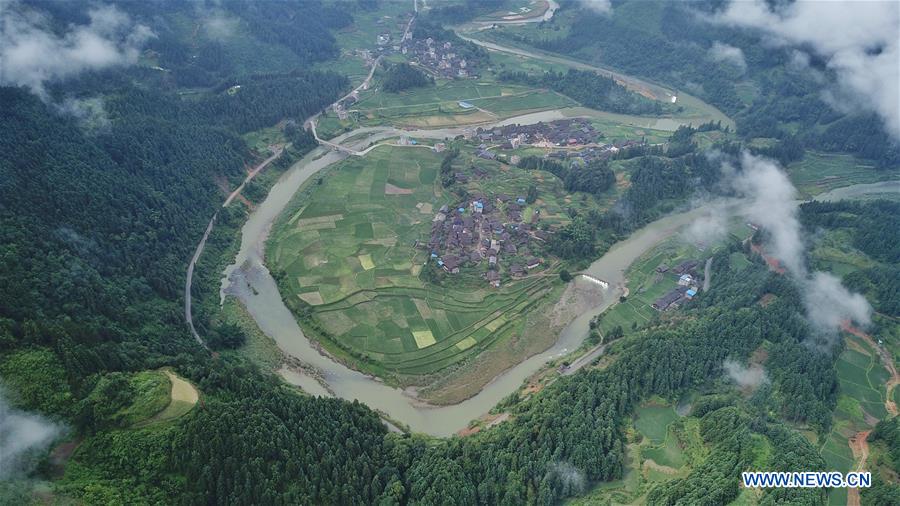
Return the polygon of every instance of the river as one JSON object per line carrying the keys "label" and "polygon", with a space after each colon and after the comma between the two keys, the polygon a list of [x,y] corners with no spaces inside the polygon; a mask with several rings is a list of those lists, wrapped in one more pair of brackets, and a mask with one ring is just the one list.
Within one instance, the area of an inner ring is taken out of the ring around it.
{"label": "river", "polygon": [[[579,347],[587,335],[589,321],[617,301],[622,292],[625,271],[636,258],[680,230],[707,210],[699,208],[666,216],[646,226],[612,247],[607,253],[591,264],[585,272],[610,283],[594,307],[577,317],[564,329],[556,343],[547,350],[526,360],[497,377],[475,396],[459,404],[440,407],[430,406],[372,377],[351,369],[320,353],[303,334],[292,314],[284,304],[277,286],[263,262],[264,245],[273,223],[303,183],[320,170],[347,157],[342,153],[317,148],[287,171],[273,187],[265,201],[256,208],[242,229],[241,247],[234,263],[226,269],[222,285],[222,297],[227,293],[238,297],[264,333],[273,339],[284,352],[319,370],[331,394],[350,400],[356,399],[395,420],[403,422],[413,430],[438,436],[450,435],[466,427],[470,421],[487,412],[551,359],[566,354]],[[859,196],[863,194],[899,190],[896,181],[836,189],[817,198],[824,201],[837,196]],[[323,387],[310,376],[294,372],[285,376],[287,380],[314,394],[325,395]],[[366,130],[371,135],[352,143],[356,148],[365,146],[370,142],[397,134],[393,128],[374,128]],[[444,137],[458,134],[462,129],[444,129],[436,131],[415,131],[406,133],[423,137]],[[506,120],[521,122],[540,120],[543,116]],[[359,136],[360,130],[339,136],[338,140]]]}
{"label": "river", "polygon": [[[304,335],[292,314],[284,304],[276,284],[264,263],[264,247],[272,225],[304,182],[324,168],[351,155],[319,147],[290,168],[271,189],[267,197],[251,214],[241,231],[241,246],[234,263],[225,269],[220,296],[234,295],[242,302],[261,330],[275,341],[281,350],[317,370],[327,389],[311,376],[295,371],[282,374],[286,380],[315,395],[333,395],[350,400],[357,400],[416,431],[438,436],[449,436],[466,427],[470,421],[486,413],[502,399],[519,388],[524,380],[540,369],[548,360],[566,354],[579,347],[587,336],[589,321],[617,301],[623,290],[625,271],[636,258],[678,231],[707,210],[699,208],[667,216],[644,227],[613,247],[586,269],[586,273],[608,282],[609,288],[603,290],[594,307],[577,317],[564,329],[556,343],[547,350],[524,361],[495,378],[476,395],[456,405],[439,407],[428,405],[372,377],[351,369],[322,354]],[[331,140],[336,143],[346,142],[349,147],[359,150],[386,138],[402,135],[438,139],[462,134],[466,128],[449,128],[434,130],[401,130],[390,127],[368,127],[352,131]],[[507,119],[496,124],[528,124],[566,117],[562,111],[546,111]]]}

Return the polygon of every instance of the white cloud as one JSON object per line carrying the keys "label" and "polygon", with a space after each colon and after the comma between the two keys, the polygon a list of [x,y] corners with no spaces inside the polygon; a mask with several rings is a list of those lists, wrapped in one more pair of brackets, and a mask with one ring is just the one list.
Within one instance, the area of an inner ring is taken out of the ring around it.
{"label": "white cloud", "polygon": [[21,475],[29,470],[30,458],[35,452],[43,451],[61,432],[61,428],[37,415],[24,412],[10,407],[5,398],[2,390],[0,390],[0,480],[8,479]]}
{"label": "white cloud", "polygon": [[842,322],[852,320],[863,325],[869,325],[872,310],[865,297],[860,294],[850,292],[841,283],[839,279],[830,274],[822,272],[815,272],[804,282],[800,284],[805,293],[804,302],[809,320],[819,331],[832,332],[839,328]]}
{"label": "white cloud", "polygon": [[766,373],[762,366],[753,363],[749,368],[733,360],[728,359],[723,364],[723,368],[728,376],[741,388],[749,388],[754,389],[763,384],[769,381]]}
{"label": "white cloud", "polygon": [[137,62],[142,45],[155,35],[147,26],[133,23],[129,16],[113,6],[100,6],[92,8],[87,12],[90,20],[87,25],[69,25],[62,34],[53,33],[46,19],[13,0],[0,0],[0,85],[26,86],[39,95],[44,96],[44,84],[48,81],[70,77],[86,70],[95,70],[120,65],[128,65]]}
{"label": "white cloud", "polygon": [[815,330],[824,335],[835,333],[843,320],[852,320],[863,325],[870,324],[871,307],[863,296],[847,290],[835,276],[822,272],[809,272],[805,263],[805,246],[802,235],[802,228],[797,216],[798,206],[796,190],[786,175],[773,160],[742,153],[740,172],[726,165],[722,166],[726,180],[737,194],[738,201],[735,207],[739,215],[761,226],[768,233],[769,242],[766,246],[767,252],[779,260],[794,278],[803,298],[807,318]]}
{"label": "white cloud", "polygon": [[605,14],[610,13],[612,9],[611,0],[580,0],[580,4],[585,8],[598,13]]}
{"label": "white cloud", "polygon": [[742,197],[741,212],[745,217],[764,228],[771,235],[771,253],[782,262],[784,266],[794,274],[805,274],[803,247],[801,228],[797,215],[796,190],[784,172],[771,160],[754,156],[745,151],[741,160],[742,170],[730,180],[733,187]]}
{"label": "white cloud", "polygon": [[731,64],[738,68],[742,73],[746,71],[747,66],[743,51],[739,48],[716,41],[713,44],[709,50],[709,55],[712,60]]}
{"label": "white cloud", "polygon": [[831,92],[833,105],[844,111],[860,108],[876,112],[883,120],[889,132],[900,139],[900,38],[900,1],[849,2],[799,1],[772,10],[763,0],[741,0],[731,2],[724,11],[712,17],[712,21],[735,26],[755,28],[769,34],[772,42],[783,45],[808,47],[825,60],[827,67],[837,73],[838,89]]}

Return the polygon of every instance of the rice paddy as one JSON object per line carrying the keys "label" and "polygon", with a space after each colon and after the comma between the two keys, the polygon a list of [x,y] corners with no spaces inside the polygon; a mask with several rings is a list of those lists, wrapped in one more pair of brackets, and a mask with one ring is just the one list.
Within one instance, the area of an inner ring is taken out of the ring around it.
{"label": "rice paddy", "polygon": [[[500,289],[493,288],[475,272],[448,276],[441,286],[419,279],[430,253],[416,244],[427,244],[434,210],[455,198],[441,188],[436,174],[443,155],[426,150],[380,147],[363,158],[350,158],[334,168],[309,192],[299,192],[277,225],[266,255],[282,277],[281,286],[285,300],[295,312],[312,314],[300,323],[365,362],[377,364],[386,371],[412,375],[432,373],[488,347],[548,292],[556,276],[534,276],[504,283]],[[521,182],[523,192],[530,178],[523,174],[503,174],[505,187]],[[548,181],[547,219],[564,213],[552,199]]]}

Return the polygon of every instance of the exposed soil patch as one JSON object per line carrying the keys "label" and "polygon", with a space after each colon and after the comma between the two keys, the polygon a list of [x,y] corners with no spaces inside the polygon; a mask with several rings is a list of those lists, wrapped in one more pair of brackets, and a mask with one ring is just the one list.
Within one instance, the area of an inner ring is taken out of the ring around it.
{"label": "exposed soil patch", "polygon": [[774,294],[770,293],[766,293],[760,298],[759,303],[762,307],[766,307],[772,303],[777,297]]}
{"label": "exposed soil patch", "polygon": [[[859,471],[863,470],[869,455],[869,448],[867,440],[871,430],[865,430],[857,433],[848,439],[848,444],[853,454],[856,465],[853,471]],[[848,493],[847,506],[860,506],[860,496],[858,488],[849,488]]]}
{"label": "exposed soil patch", "polygon": [[414,193],[414,190],[402,188],[386,182],[384,192],[387,195],[406,195]]}
{"label": "exposed soil patch", "polygon": [[505,413],[495,414],[488,414],[484,415],[478,419],[479,423],[471,425],[468,427],[457,432],[459,436],[464,437],[472,435],[477,433],[484,429],[492,427],[504,422],[510,418],[510,413],[506,412]]}

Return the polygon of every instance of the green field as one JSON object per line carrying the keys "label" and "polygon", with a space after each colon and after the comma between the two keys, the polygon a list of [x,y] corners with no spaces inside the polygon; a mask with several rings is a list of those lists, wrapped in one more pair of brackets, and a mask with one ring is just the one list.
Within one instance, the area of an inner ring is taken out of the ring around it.
{"label": "green field", "polygon": [[646,403],[636,408],[635,412],[636,416],[634,423],[635,428],[645,437],[650,440],[653,444],[661,444],[665,441],[669,427],[678,417],[672,406],[655,402],[650,403]]}
{"label": "green field", "polygon": [[[377,85],[368,91],[362,93],[359,101],[351,107],[352,117],[342,123],[342,127],[354,127],[360,125],[378,125],[387,122],[396,125],[427,127],[450,126],[489,122],[533,111],[571,107],[577,105],[573,100],[553,92],[522,86],[470,80],[438,80],[434,86],[413,89],[398,93],[381,92]],[[460,100],[474,104],[474,108],[465,109],[459,105]]]}
{"label": "green field", "polygon": [[670,428],[666,434],[665,440],[659,446],[649,447],[642,449],[642,456],[652,460],[661,465],[676,468],[684,466],[686,462],[684,454],[678,443],[677,438]]}
{"label": "green field", "polygon": [[813,196],[826,192],[835,188],[863,183],[871,183],[884,180],[895,179],[900,175],[896,170],[876,171],[873,166],[861,161],[850,155],[824,153],[811,151],[807,151],[803,160],[790,164],[787,168],[792,181],[804,196]]}
{"label": "green field", "polygon": [[[490,345],[498,337],[518,326],[522,314],[536,305],[558,276],[531,276],[514,282],[505,276],[501,289],[492,288],[478,276],[483,267],[465,267],[459,276],[447,276],[441,287],[423,281],[419,275],[430,252],[415,246],[417,240],[427,242],[435,210],[452,200],[435,176],[442,156],[425,149],[381,147],[362,158],[350,158],[324,176],[323,183],[308,195],[301,191],[280,220],[266,255],[282,274],[281,287],[289,307],[301,312],[311,307],[311,319],[302,322],[362,360],[377,363],[386,370],[406,374],[423,374],[439,370]],[[533,177],[517,169],[507,169],[511,174],[499,174],[499,163],[482,161],[478,164],[496,171],[497,183],[484,181],[494,191],[523,192]],[[563,207],[552,198],[560,183],[555,177],[540,186],[547,199],[542,208],[547,219],[564,216]]]}

